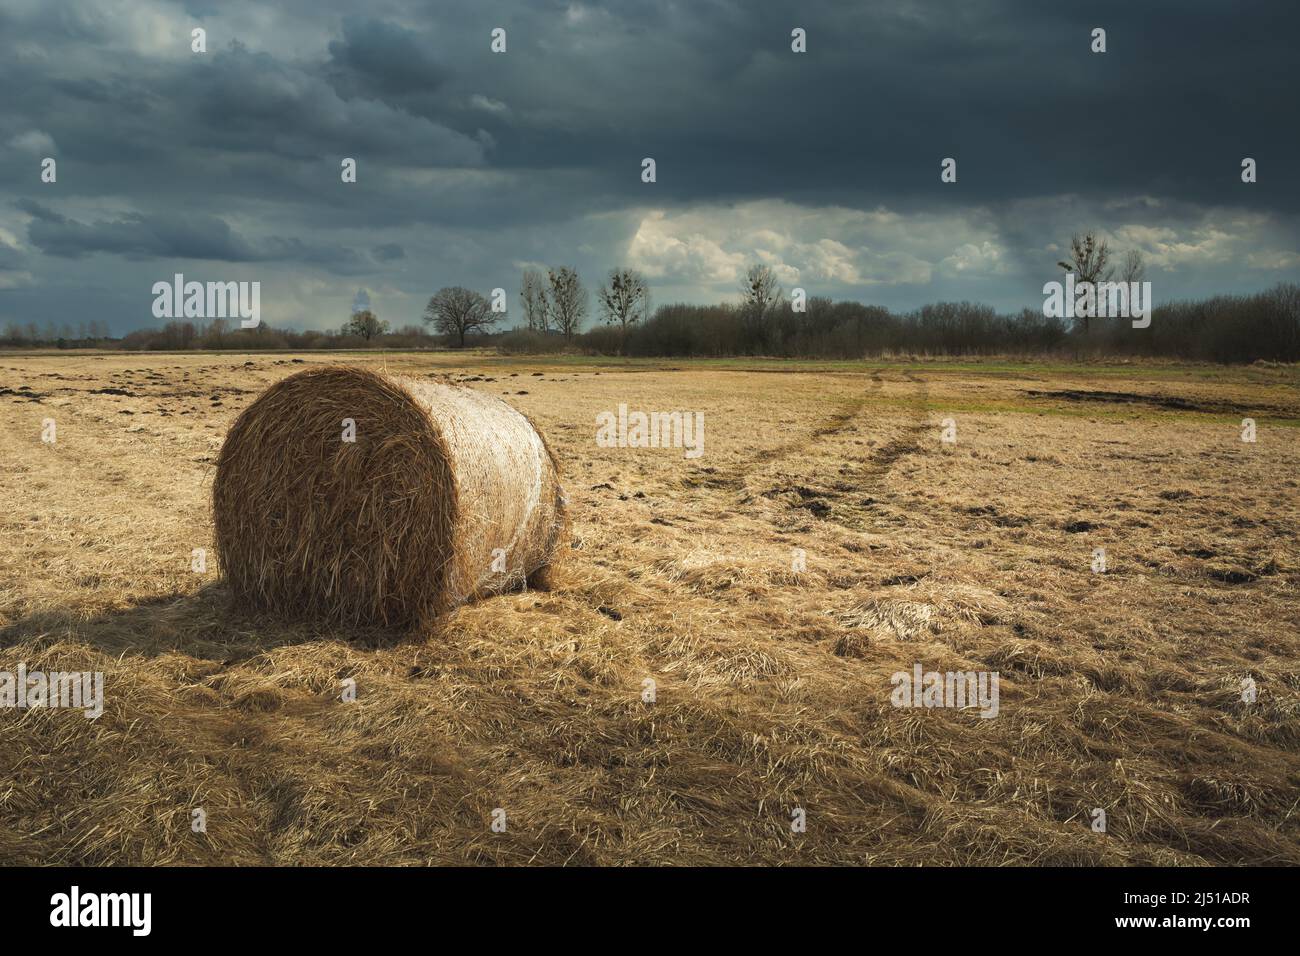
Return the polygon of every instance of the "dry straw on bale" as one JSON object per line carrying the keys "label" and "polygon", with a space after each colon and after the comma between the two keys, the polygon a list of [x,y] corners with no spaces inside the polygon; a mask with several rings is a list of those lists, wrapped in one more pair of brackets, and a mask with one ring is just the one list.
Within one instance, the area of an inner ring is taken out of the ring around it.
{"label": "dry straw on bale", "polygon": [[[528,418],[500,400],[452,383],[389,377],[358,368],[331,365],[294,374],[270,387],[237,418],[222,447],[212,494],[218,554],[236,600],[255,608],[293,617],[322,618],[342,625],[418,626],[470,599],[516,587],[547,569],[562,533],[564,499],[552,453]],[[343,441],[345,418],[355,421],[355,442]]]}

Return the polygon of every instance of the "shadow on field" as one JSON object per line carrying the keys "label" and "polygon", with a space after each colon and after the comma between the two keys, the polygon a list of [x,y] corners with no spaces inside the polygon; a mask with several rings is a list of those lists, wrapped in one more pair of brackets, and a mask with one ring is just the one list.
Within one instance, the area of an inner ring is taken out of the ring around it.
{"label": "shadow on field", "polygon": [[23,643],[37,648],[68,641],[83,643],[114,656],[154,657],[175,651],[199,659],[236,663],[277,647],[321,641],[344,641],[360,649],[382,649],[430,639],[428,634],[375,629],[349,630],[309,621],[294,621],[245,612],[233,607],[225,582],[217,582],[185,594],[162,595],[122,608],[90,615],[72,608],[40,611],[20,618],[0,630],[0,651]]}

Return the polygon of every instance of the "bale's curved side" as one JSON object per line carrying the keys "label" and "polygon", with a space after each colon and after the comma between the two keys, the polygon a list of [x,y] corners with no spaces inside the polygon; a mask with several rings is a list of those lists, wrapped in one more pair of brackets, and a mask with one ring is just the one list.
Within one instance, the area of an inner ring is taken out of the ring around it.
{"label": "bale's curved side", "polygon": [[[529,420],[505,403],[452,383],[393,378],[355,367],[331,366],[303,371],[274,384],[236,419],[221,450],[212,492],[218,556],[236,599],[257,608],[291,616],[320,617],[342,624],[395,626],[425,623],[469,598],[514,586],[550,562],[562,524],[563,502],[553,456]],[[355,442],[343,441],[344,419],[355,422]]]}

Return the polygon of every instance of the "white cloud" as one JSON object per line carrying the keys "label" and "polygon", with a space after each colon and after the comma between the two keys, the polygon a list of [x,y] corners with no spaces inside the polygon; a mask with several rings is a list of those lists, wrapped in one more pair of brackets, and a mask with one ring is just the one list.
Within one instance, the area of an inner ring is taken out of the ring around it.
{"label": "white cloud", "polygon": [[1272,250],[1260,252],[1253,252],[1246,257],[1246,263],[1249,268],[1270,271],[1283,271],[1300,269],[1300,254],[1295,251]]}
{"label": "white cloud", "polygon": [[681,229],[660,210],[643,219],[629,247],[628,258],[632,265],[645,273],[649,279],[671,278],[675,280],[710,284],[733,283],[738,282],[746,263],[746,256],[740,252],[729,252],[715,239],[698,230]]}
{"label": "white cloud", "polygon": [[842,290],[865,287],[928,284],[939,268],[964,275],[995,275],[1005,271],[1005,258],[993,230],[981,214],[903,214],[884,208],[863,210],[840,207],[805,207],[775,199],[725,206],[696,207],[690,211],[651,210],[642,217],[628,251],[629,261],[652,278],[687,284],[735,285],[747,264],[757,261],[770,266],[783,284],[801,283],[812,289],[820,285]]}
{"label": "white cloud", "polygon": [[996,275],[1005,271],[1004,256],[999,246],[991,241],[986,240],[978,243],[966,243],[961,245],[949,256],[942,260],[940,266],[948,275]]}
{"label": "white cloud", "polygon": [[1244,239],[1207,222],[1180,230],[1169,227],[1151,227],[1132,224],[1121,226],[1114,231],[1114,236],[1123,246],[1140,248],[1150,266],[1175,271],[1182,267],[1198,267],[1225,263],[1235,258],[1238,244]]}

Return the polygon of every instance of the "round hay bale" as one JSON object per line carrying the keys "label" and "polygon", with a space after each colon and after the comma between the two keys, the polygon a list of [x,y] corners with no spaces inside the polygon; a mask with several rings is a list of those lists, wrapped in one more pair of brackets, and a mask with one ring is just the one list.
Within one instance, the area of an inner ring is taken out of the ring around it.
{"label": "round hay bale", "polygon": [[[293,618],[318,618],[345,625],[418,626],[468,600],[518,586],[548,567],[561,536],[565,503],[553,454],[529,419],[499,399],[447,382],[390,377],[354,367],[328,366],[299,372],[272,385],[235,419],[221,451],[212,493],[217,555],[238,603]],[[345,441],[346,419],[354,423],[355,441]]]}

